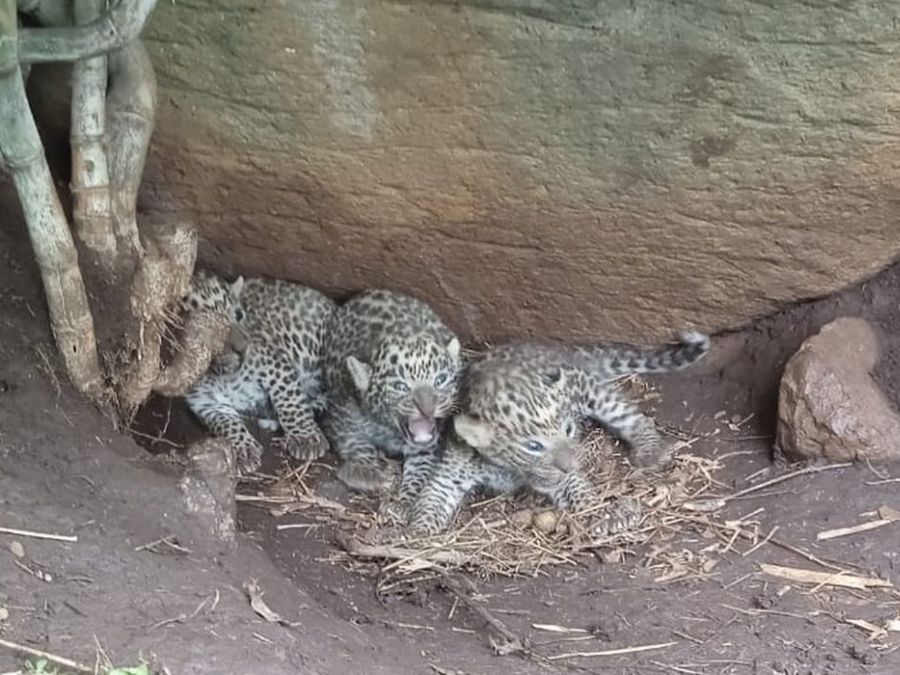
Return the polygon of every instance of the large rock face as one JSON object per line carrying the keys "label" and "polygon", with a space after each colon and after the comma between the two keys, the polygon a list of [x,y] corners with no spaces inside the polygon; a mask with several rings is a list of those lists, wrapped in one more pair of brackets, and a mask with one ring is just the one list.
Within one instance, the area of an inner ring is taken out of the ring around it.
{"label": "large rock face", "polygon": [[235,271],[283,276],[337,293],[375,285],[413,292],[432,302],[462,334],[480,339],[533,333],[570,338],[660,339],[689,324],[711,331],[734,326],[789,301],[831,291],[878,269],[900,252],[898,95],[900,2],[762,3],[752,0],[657,2],[650,0],[485,0],[477,2],[383,2],[376,0],[180,0],[160,3],[145,33],[160,80],[160,111],[141,203],[148,216],[190,215],[208,241],[207,261],[232,261]]}

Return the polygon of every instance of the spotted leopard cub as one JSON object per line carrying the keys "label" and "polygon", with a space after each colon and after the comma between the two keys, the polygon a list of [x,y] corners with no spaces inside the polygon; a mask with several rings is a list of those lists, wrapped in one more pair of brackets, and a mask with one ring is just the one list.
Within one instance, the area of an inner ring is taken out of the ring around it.
{"label": "spotted leopard cub", "polygon": [[337,310],[331,324],[325,360],[325,370],[329,401],[323,425],[332,447],[342,460],[337,475],[349,487],[366,492],[386,488],[390,480],[386,457],[403,459],[397,504],[402,508],[411,503],[430,473],[446,421],[455,409],[461,365],[459,340],[430,307],[420,300],[388,290],[370,290],[351,298]]}
{"label": "spotted leopard cub", "polygon": [[416,535],[436,534],[448,526],[466,495],[479,488],[502,494],[528,487],[549,498],[556,508],[579,510],[599,500],[594,488],[579,468],[582,425],[586,422],[600,423],[630,445],[632,463],[639,466],[664,466],[671,460],[671,450],[663,443],[652,419],[641,412],[611,385],[613,380],[629,373],[663,373],[683,369],[704,357],[709,349],[709,337],[695,332],[684,334],[681,344],[643,348],[612,344],[587,347],[518,341],[491,349],[470,365],[463,378],[460,400],[461,413],[454,418],[453,429],[443,456],[412,507],[408,530]]}
{"label": "spotted leopard cub", "polygon": [[196,270],[191,280],[191,289],[188,295],[181,300],[182,309],[187,312],[208,311],[223,315],[230,324],[230,333],[222,352],[213,357],[209,367],[210,372],[221,374],[236,372],[240,366],[247,347],[247,334],[245,328],[246,313],[241,302],[244,280],[242,276],[230,284],[210,271],[200,269]]}
{"label": "spotted leopard cub", "polygon": [[184,302],[190,310],[209,309],[226,313],[232,319],[232,331],[228,349],[213,362],[209,370],[186,396],[187,404],[213,435],[225,438],[234,447],[237,472],[243,474],[255,471],[261,464],[262,445],[248,430],[244,418],[256,417],[264,428],[281,429],[284,435],[275,441],[293,457],[300,459],[318,458],[328,450],[328,442],[316,421],[316,415],[324,410],[324,394],[322,378],[322,355],[325,332],[336,307],[332,300],[315,290],[288,281],[257,278],[230,283],[209,272],[197,272],[192,281],[192,290]]}

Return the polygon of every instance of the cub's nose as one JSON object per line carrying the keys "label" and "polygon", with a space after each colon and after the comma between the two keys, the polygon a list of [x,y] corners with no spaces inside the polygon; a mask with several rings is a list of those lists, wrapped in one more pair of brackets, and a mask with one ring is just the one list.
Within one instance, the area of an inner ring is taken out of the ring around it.
{"label": "cub's nose", "polygon": [[430,418],[435,416],[437,398],[434,389],[429,386],[420,386],[415,389],[413,393],[413,400],[418,410],[423,417]]}
{"label": "cub's nose", "polygon": [[573,471],[578,467],[578,456],[577,449],[566,443],[560,443],[551,448],[551,462],[553,466],[566,473]]}

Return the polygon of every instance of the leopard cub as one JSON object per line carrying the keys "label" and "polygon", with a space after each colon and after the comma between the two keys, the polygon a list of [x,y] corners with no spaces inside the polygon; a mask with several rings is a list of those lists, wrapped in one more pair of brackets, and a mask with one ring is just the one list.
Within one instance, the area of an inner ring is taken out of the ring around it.
{"label": "leopard cub", "polygon": [[280,428],[285,434],[275,441],[293,457],[300,459],[318,459],[330,446],[315,417],[324,410],[324,391],[322,379],[322,354],[327,326],[336,307],[334,302],[319,292],[301,285],[281,280],[257,278],[245,280],[241,277],[231,283],[212,273],[200,271],[193,276],[191,292],[183,302],[189,311],[203,309],[224,312],[232,322],[232,332],[227,350],[216,359],[186,397],[187,405],[214,435],[226,439],[234,449],[237,472],[245,474],[260,468],[263,445],[249,432],[244,417],[256,417],[261,427],[273,430]]}
{"label": "leopard cub", "polygon": [[325,357],[325,374],[329,397],[323,427],[334,450],[341,460],[337,476],[352,489],[375,492],[391,484],[386,458],[402,459],[398,504],[402,507],[411,503],[430,473],[446,422],[455,408],[461,364],[459,340],[430,307],[416,298],[386,290],[368,290],[350,299],[337,310],[330,325]]}
{"label": "leopard cub", "polygon": [[479,488],[500,494],[528,487],[548,497],[556,508],[580,510],[599,501],[596,492],[579,468],[582,424],[599,423],[630,445],[632,464],[643,467],[663,467],[671,460],[671,449],[662,441],[653,421],[639,410],[614,387],[612,381],[629,373],[665,373],[688,367],[707,355],[710,339],[701,333],[686,333],[679,344],[643,348],[611,343],[588,346],[571,346],[557,343],[524,341],[513,342],[490,349],[472,363],[463,376],[460,398],[461,412],[453,420],[453,431],[441,458],[410,511],[409,530],[413,535],[431,535],[447,528],[466,495]]}

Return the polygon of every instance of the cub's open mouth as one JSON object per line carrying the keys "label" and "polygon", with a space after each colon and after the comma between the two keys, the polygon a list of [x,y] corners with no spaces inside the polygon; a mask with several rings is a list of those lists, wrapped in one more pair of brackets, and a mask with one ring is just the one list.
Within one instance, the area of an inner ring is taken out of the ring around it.
{"label": "cub's open mouth", "polygon": [[432,442],[435,438],[437,434],[437,426],[435,418],[417,417],[409,417],[405,419],[404,428],[408,438],[411,442],[417,445],[426,445]]}

